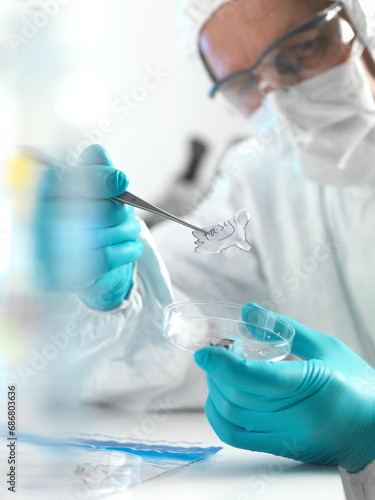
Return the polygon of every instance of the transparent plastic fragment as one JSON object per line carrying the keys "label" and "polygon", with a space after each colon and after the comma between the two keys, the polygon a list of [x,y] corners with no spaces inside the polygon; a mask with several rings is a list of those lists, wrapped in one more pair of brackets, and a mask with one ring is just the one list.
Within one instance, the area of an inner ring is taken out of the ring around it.
{"label": "transparent plastic fragment", "polygon": [[195,242],[197,246],[194,250],[198,253],[218,254],[232,246],[235,246],[244,251],[250,251],[251,246],[247,239],[246,232],[247,225],[251,217],[246,208],[242,208],[232,217],[220,223],[210,226],[204,227],[202,232],[198,231],[193,231],[193,236],[198,239]]}

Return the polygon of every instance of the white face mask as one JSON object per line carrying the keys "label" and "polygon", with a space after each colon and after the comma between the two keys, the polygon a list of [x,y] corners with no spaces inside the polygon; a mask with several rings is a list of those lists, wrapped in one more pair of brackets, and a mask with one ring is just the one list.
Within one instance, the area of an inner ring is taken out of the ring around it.
{"label": "white face mask", "polygon": [[[350,61],[287,89],[279,89],[268,94],[265,98],[262,106],[250,119],[253,126],[259,130],[261,123],[264,127],[277,121],[280,131],[286,130],[295,142],[299,154],[301,168],[306,176],[318,182],[335,184],[341,186],[375,183],[375,104],[367,78],[358,55],[352,57]],[[274,113],[274,119],[270,116]]]}

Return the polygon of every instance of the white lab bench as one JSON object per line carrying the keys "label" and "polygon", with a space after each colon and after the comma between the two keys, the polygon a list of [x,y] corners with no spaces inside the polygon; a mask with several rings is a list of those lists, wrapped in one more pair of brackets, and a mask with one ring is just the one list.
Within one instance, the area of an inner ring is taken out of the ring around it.
{"label": "white lab bench", "polygon": [[212,443],[223,446],[222,450],[205,460],[148,481],[131,489],[124,493],[109,496],[111,500],[245,500],[261,499],[266,500],[327,500],[346,500],[338,470],[336,467],[310,465],[270,455],[232,448],[220,442],[207,421],[204,412],[173,412],[137,414],[130,414],[120,410],[103,408],[90,412],[90,417],[86,422],[83,432],[96,432],[121,437],[139,432],[146,438],[155,441],[162,440]]}

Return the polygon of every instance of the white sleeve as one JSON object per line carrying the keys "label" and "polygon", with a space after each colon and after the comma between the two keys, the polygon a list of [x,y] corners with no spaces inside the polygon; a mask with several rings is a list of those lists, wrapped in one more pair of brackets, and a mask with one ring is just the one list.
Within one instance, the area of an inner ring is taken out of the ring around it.
{"label": "white sleeve", "polygon": [[341,468],[339,468],[347,499],[348,500],[375,500],[375,460],[364,469],[356,473],[351,473]]}
{"label": "white sleeve", "polygon": [[74,347],[69,353],[69,375],[73,381],[81,380],[80,390],[81,398],[90,401],[125,406],[129,409],[138,410],[168,408],[185,408],[190,409],[203,408],[207,393],[204,374],[195,364],[191,353],[180,349],[170,344],[162,335],[162,326],[163,309],[175,300],[168,273],[149,232],[143,221],[140,238],[144,245],[144,253],[135,267],[133,285],[128,298],[115,310],[102,312],[90,308],[76,297],[72,297],[70,305],[71,311],[69,320],[75,324],[79,332]]}

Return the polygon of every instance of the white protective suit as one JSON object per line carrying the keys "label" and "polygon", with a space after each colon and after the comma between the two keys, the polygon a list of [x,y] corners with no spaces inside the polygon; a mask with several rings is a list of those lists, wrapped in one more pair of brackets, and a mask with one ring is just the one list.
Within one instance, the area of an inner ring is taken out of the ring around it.
{"label": "white protective suit", "polygon": [[[194,252],[194,239],[188,229],[170,222],[163,223],[154,230],[152,239],[145,226],[141,234],[146,249],[136,266],[133,288],[127,300],[116,310],[105,312],[91,310],[76,299],[72,315],[81,328],[81,343],[76,353],[81,367],[87,370],[85,388],[90,399],[120,405],[129,408],[203,408],[207,393],[205,375],[195,365],[192,355],[169,344],[161,335],[163,308],[174,301],[189,299],[218,300],[242,304],[253,301],[266,308],[291,317],[309,327],[337,337],[375,367],[375,335],[372,316],[374,309],[375,285],[375,185],[339,187],[313,181],[302,174],[298,152],[283,129],[277,132],[258,136],[229,150],[221,162],[219,173],[205,201],[189,218],[190,223],[203,227],[226,219],[245,206],[253,216],[246,230],[252,249],[248,254],[233,247],[219,255],[202,255]],[[187,0],[182,3],[187,28],[183,36],[183,45],[191,52],[197,51],[197,33],[213,11],[226,2],[221,0]],[[346,0],[347,10],[369,48],[374,49],[374,27],[357,0]],[[372,499],[371,486],[375,467],[374,463],[359,474],[342,473],[346,482],[352,482],[356,498]],[[375,169],[375,158],[368,158],[368,169]]]}

